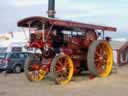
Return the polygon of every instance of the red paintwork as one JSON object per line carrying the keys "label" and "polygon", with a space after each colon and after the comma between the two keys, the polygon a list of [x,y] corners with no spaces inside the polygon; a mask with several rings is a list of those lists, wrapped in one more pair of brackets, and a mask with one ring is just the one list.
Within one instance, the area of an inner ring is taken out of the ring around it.
{"label": "red paintwork", "polygon": [[[84,61],[85,63],[85,67],[88,67],[86,66],[87,56],[87,52],[90,45],[94,40],[97,40],[97,36],[95,30],[110,31],[116,31],[116,28],[112,27],[102,26],[90,24],[74,22],[73,21],[69,21],[57,19],[46,18],[44,17],[34,16],[36,17],[31,17],[23,19],[24,20],[19,21],[17,25],[20,27],[29,27],[29,23],[30,24],[32,28],[34,24],[35,25],[42,26],[41,23],[45,24],[46,25],[46,29],[47,31],[50,30],[51,25],[53,25],[53,27],[48,37],[47,36],[47,41],[42,41],[42,33],[40,32],[39,34],[35,32],[35,36],[39,35],[41,36],[40,39],[36,40],[36,38],[34,41],[30,41],[30,47],[34,47],[38,48],[42,50],[47,43],[48,47],[54,50],[53,45],[52,47],[53,42],[52,38],[53,34],[53,29],[58,29],[63,28],[62,30],[74,31],[72,30],[76,28],[77,28],[82,30],[82,34],[83,32],[86,33],[80,36],[79,35],[74,37],[75,36],[69,36],[65,35],[63,40],[67,42],[67,46],[61,46],[61,52],[70,56],[73,61],[74,65],[74,73],[78,73],[78,67],[80,67],[81,61]],[[42,68],[46,70],[46,72],[49,72],[50,70],[50,64],[51,64],[52,60],[54,57],[50,56],[52,57],[45,58],[47,57],[41,57],[44,58],[49,59],[49,62],[51,62],[47,64],[42,63]],[[45,32],[45,36],[46,36],[48,32]]]}
{"label": "red paintwork", "polygon": [[37,70],[41,69],[40,68],[39,64],[33,64],[32,67],[32,69]]}
{"label": "red paintwork", "polygon": [[53,25],[51,24],[58,26],[62,26],[72,28],[70,27],[75,27],[83,29],[96,29],[94,30],[98,29],[96,30],[112,31],[115,32],[116,30],[116,28],[107,26],[103,26],[90,24],[76,22],[64,20],[58,19],[49,18],[38,16],[34,16],[32,17],[26,18],[18,22],[17,25],[20,27],[28,27],[28,24],[31,23],[33,24],[35,21],[47,23]]}
{"label": "red paintwork", "polygon": [[44,43],[39,41],[34,41],[36,42],[31,42],[30,45],[31,48],[42,48],[44,45]]}

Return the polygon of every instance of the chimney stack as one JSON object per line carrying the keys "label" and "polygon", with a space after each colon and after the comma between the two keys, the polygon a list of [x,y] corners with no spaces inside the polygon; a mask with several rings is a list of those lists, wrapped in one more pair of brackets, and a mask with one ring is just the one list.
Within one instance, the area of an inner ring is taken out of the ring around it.
{"label": "chimney stack", "polygon": [[55,18],[55,12],[56,14],[55,9],[55,0],[48,0],[48,9],[47,14],[48,12],[48,17],[53,18]]}

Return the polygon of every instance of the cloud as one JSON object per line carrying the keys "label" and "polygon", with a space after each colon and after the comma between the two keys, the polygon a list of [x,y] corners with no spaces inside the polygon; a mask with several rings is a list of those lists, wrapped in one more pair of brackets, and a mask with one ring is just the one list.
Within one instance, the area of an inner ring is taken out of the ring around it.
{"label": "cloud", "polygon": [[[128,12],[127,14],[128,6],[128,1],[126,0],[56,0],[56,17],[75,21],[91,23],[96,24],[103,24],[107,25],[114,26],[118,27],[119,31],[121,31],[121,33],[117,33],[111,36],[119,36],[117,37],[123,36],[127,36],[126,34],[127,28],[128,22],[127,24],[128,18]],[[48,17],[47,16],[46,10],[47,11],[48,0],[1,0],[0,7],[1,14],[0,15],[0,24],[2,27],[0,28],[0,32],[5,32],[16,29],[16,22],[21,19],[25,17],[36,15],[44,16]],[[121,35],[121,34],[125,32],[125,35]]]}
{"label": "cloud", "polygon": [[128,41],[128,39],[121,37],[123,38],[114,38],[111,40],[118,41],[126,41],[124,42]]}
{"label": "cloud", "polygon": [[38,5],[44,5],[48,3],[48,0],[1,0],[0,7],[26,7]]}
{"label": "cloud", "polygon": [[38,5],[42,5],[47,4],[48,1],[46,0],[13,0],[12,5],[19,7],[30,6]]}

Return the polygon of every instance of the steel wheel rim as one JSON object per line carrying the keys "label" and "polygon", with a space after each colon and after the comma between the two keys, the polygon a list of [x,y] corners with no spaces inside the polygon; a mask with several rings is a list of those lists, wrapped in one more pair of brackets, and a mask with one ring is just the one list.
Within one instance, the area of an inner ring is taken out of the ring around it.
{"label": "steel wheel rim", "polygon": [[55,74],[55,77],[56,83],[62,84],[66,84],[67,83],[71,80],[73,73],[73,63],[70,57],[69,56],[66,56],[62,57],[58,58],[58,59],[55,66],[54,70]]}
{"label": "steel wheel rim", "polygon": [[95,56],[95,61],[94,59],[95,66],[97,70],[97,72],[98,72],[100,77],[107,77],[111,71],[112,70],[112,66],[113,60],[112,50],[108,43],[106,42],[100,44],[99,45],[96,49]]}

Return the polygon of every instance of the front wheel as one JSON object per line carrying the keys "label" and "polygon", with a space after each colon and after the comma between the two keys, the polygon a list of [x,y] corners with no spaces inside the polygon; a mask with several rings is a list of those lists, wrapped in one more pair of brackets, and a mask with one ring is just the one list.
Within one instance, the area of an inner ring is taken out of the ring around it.
{"label": "front wheel", "polygon": [[26,76],[28,80],[33,81],[39,81],[45,78],[46,72],[46,71],[41,68],[41,56],[39,54],[35,54],[33,55],[28,57],[25,63],[24,67],[24,71]]}
{"label": "front wheel", "polygon": [[63,84],[62,85],[67,83],[72,79],[73,73],[73,63],[70,57],[66,55],[62,54],[60,54],[54,58],[50,68],[51,75],[52,77],[55,81],[55,83],[59,84]]}
{"label": "front wheel", "polygon": [[91,74],[97,76],[102,77],[106,77],[110,74],[112,69],[113,59],[112,49],[110,45],[107,41],[103,40],[96,40],[98,41],[94,41],[91,45],[88,52],[88,58],[87,56],[88,61],[87,59],[88,63],[88,68]]}

